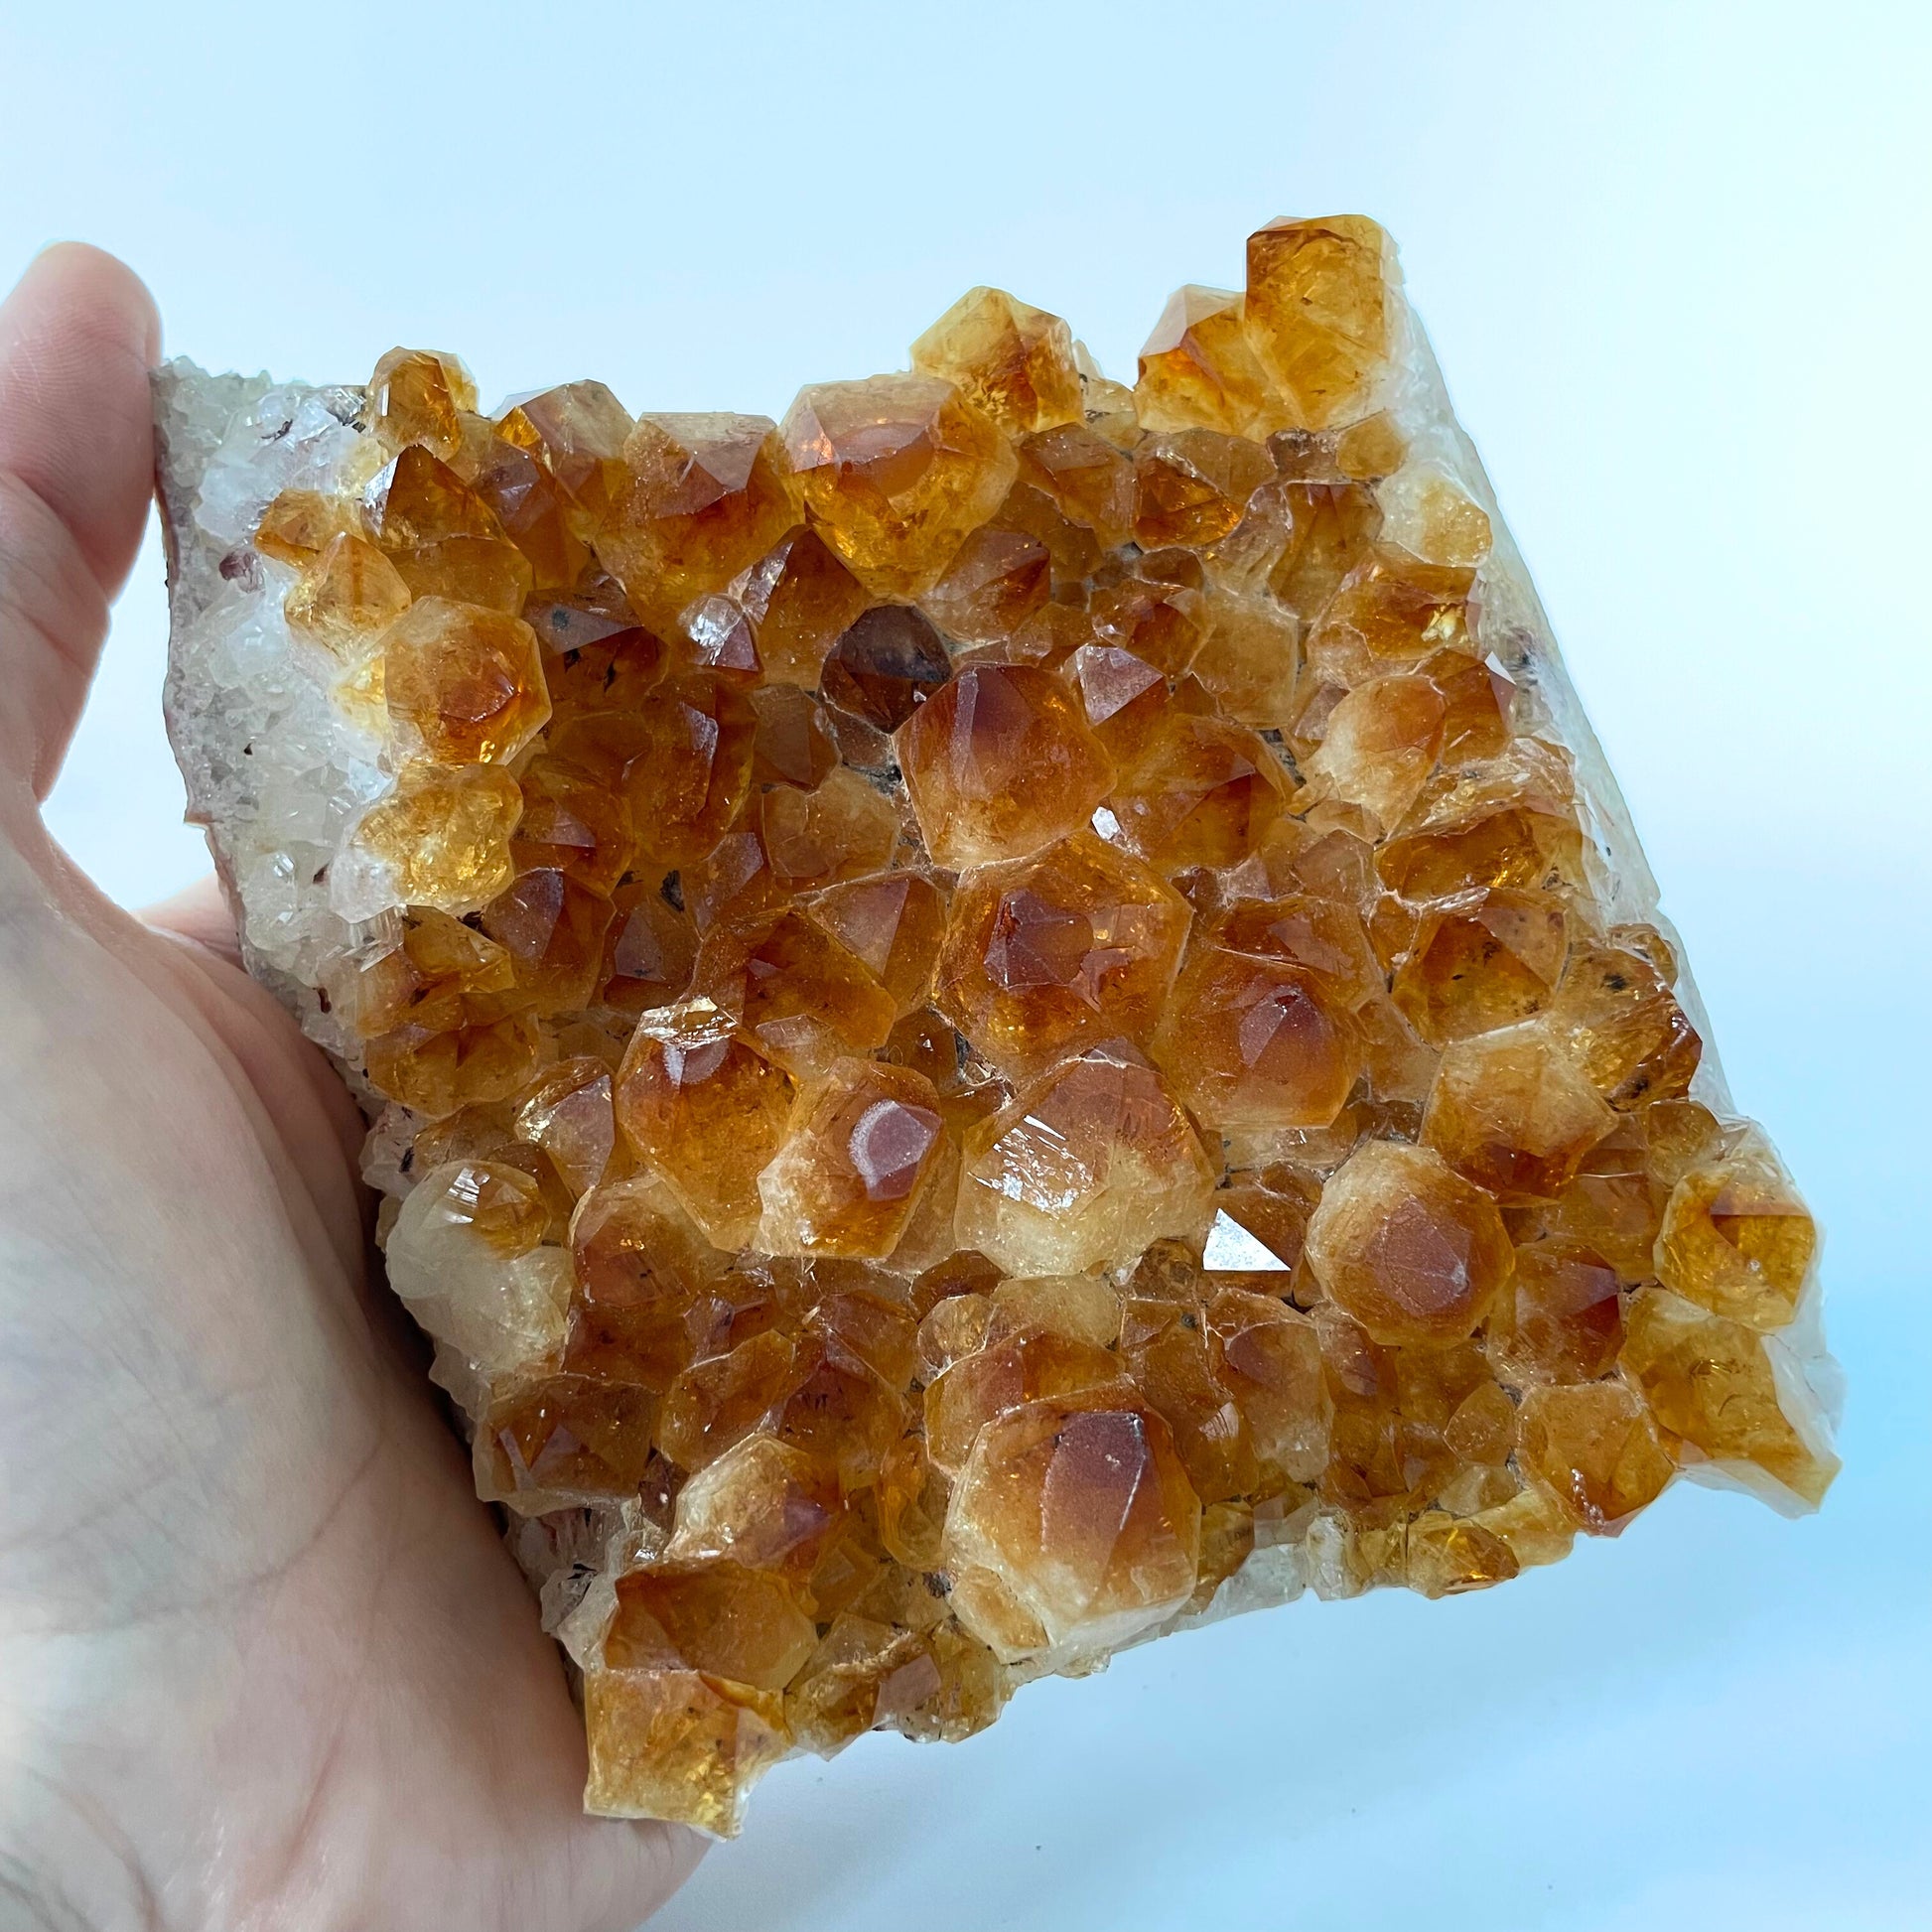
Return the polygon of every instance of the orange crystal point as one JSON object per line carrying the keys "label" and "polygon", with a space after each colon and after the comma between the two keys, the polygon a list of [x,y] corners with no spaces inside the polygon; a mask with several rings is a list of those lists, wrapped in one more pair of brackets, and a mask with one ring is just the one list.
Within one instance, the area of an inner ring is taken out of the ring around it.
{"label": "orange crystal point", "polygon": [[616,1096],[617,1122],[638,1157],[659,1173],[714,1245],[724,1248],[748,1245],[759,1215],[756,1174],[779,1148],[792,1087],[786,1075],[732,1028],[730,1020],[706,999],[643,1016],[621,1069]]}
{"label": "orange crystal point", "polygon": [[368,386],[369,425],[381,444],[394,452],[416,443],[447,463],[455,456],[462,444],[461,412],[476,410],[476,385],[462,361],[451,355],[395,347],[379,358]]}
{"label": "orange crystal point", "polygon": [[1134,388],[1106,380],[1060,319],[979,287],[919,337],[909,372],[806,387],[777,426],[761,416],[631,414],[601,383],[565,383],[483,417],[455,358],[396,349],[360,393],[159,373],[161,480],[177,582],[172,698],[192,802],[237,891],[249,955],[377,1113],[365,1156],[393,1286],[435,1342],[434,1378],[466,1413],[477,1492],[495,1505],[583,1683],[591,1810],[737,1832],[751,1785],[775,1761],[886,1725],[917,1739],[969,1736],[1035,1675],[1095,1670],[1117,1646],[1254,1604],[1399,1585],[1432,1598],[1492,1586],[1622,1528],[1682,1471],[1810,1508],[1833,1480],[1813,1219],[1764,1134],[1732,1112],[1642,859],[1375,223],[1352,216],[1275,222],[1248,238],[1245,290],[1179,289],[1145,345]]}
{"label": "orange crystal point", "polygon": [[1334,1304],[1384,1345],[1456,1341],[1471,1333],[1514,1269],[1513,1251],[1492,1197],[1455,1173],[1430,1149],[1389,1141],[1370,1141],[1357,1150],[1328,1182],[1308,1228],[1307,1259]]}
{"label": "orange crystal point", "polygon": [[849,1059],[834,1064],[822,1087],[802,1100],[784,1141],[758,1180],[764,1208],[759,1244],[771,1253],[883,1259],[893,1254],[910,1218],[919,1188],[934,1172],[944,1128],[935,1091],[921,1075],[906,1068]]}
{"label": "orange crystal point", "polygon": [[1641,1397],[1625,1384],[1612,1380],[1537,1389],[1525,1397],[1521,1417],[1523,1466],[1532,1478],[1547,1488],[1583,1528],[1598,1534],[1612,1533],[1660,1493],[1676,1472]]}
{"label": "orange crystal point", "polygon": [[1200,1506],[1160,1415],[1102,1389],[1086,1396],[1030,1402],[984,1425],[957,1484],[946,1524],[946,1551],[956,1579],[969,1584],[960,1619],[998,1654],[1013,1661],[1032,1651],[1101,1655],[1176,1610],[1193,1591],[1199,1555]]}
{"label": "orange crystal point", "polygon": [[384,690],[392,727],[431,760],[443,764],[510,762],[548,722],[551,708],[534,631],[519,619],[472,605],[427,596],[415,602],[382,638]]}
{"label": "orange crystal point", "polygon": [[1140,863],[1084,830],[1033,857],[969,873],[957,887],[939,960],[936,999],[980,1055],[1011,1073],[1032,1073],[1088,1044],[1123,1037],[1145,1042],[1162,1014],[1191,916],[1185,901]]}
{"label": "orange crystal point", "polygon": [[1577,1176],[1586,1156],[1615,1128],[1615,1117],[1554,1035],[1540,1025],[1532,1024],[1453,1042],[1444,1051],[1425,1117],[1423,1139],[1463,1174],[1504,1200],[1558,1198]]}
{"label": "orange crystal point", "polygon": [[960,1237],[1014,1274],[1047,1274],[1126,1266],[1162,1235],[1189,1235],[1203,1226],[1215,1174],[1182,1108],[1153,1069],[1125,1052],[1099,1046],[1064,1064],[1021,1092],[1009,1106],[968,1131],[959,1222]]}
{"label": "orange crystal point", "polygon": [[1063,321],[1026,304],[1000,290],[982,287],[969,291],[912,345],[911,359],[914,370],[954,382],[962,395],[1012,435],[1083,422],[1083,403],[1070,331]]}
{"label": "orange crystal point", "polygon": [[523,808],[520,789],[509,775],[493,767],[415,765],[404,768],[394,790],[363,817],[357,831],[358,844],[392,872],[402,902],[461,914],[475,911],[508,885],[513,875],[511,838]]}
{"label": "orange crystal point", "polygon": [[625,480],[623,448],[633,426],[631,418],[606,384],[586,380],[535,393],[511,403],[494,425],[499,438],[538,458],[551,473],[574,508],[573,526],[582,537],[600,523]]}
{"label": "orange crystal point", "polygon": [[456,472],[420,445],[410,444],[370,484],[362,500],[368,529],[414,595],[474,603],[514,617],[521,609],[534,581],[531,563],[509,539],[493,510]]}
{"label": "orange crystal point", "polygon": [[620,582],[632,609],[646,624],[668,630],[692,600],[724,588],[734,577],[765,555],[797,519],[774,425],[765,417],[714,414],[640,416],[622,447],[626,475],[592,536],[599,558]]}
{"label": "orange crystal point", "polygon": [[1722,1158],[1692,1169],[1677,1181],[1665,1208],[1655,1254],[1656,1274],[1665,1287],[1719,1314],[1765,1331],[1789,1324],[1809,1278],[1816,1247],[1816,1226],[1773,1152],[1759,1137],[1752,1136]]}
{"label": "orange crystal point", "polygon": [[955,868],[1023,857],[1082,827],[1112,786],[1113,763],[1089,728],[1077,697],[1052,673],[1030,665],[974,665],[933,692],[899,730],[896,742],[907,790],[930,856],[939,865]]}
{"label": "orange crystal point", "polygon": [[867,588],[880,597],[908,597],[932,587],[968,532],[992,515],[1017,475],[1017,458],[1000,428],[949,381],[921,374],[816,385],[801,391],[781,425],[782,444],[812,525]]}
{"label": "orange crystal point", "polygon": [[1247,249],[1246,327],[1258,359],[1274,380],[1293,421],[1302,428],[1322,430],[1357,420],[1372,408],[1374,394],[1395,350],[1399,295],[1389,286],[1393,251],[1380,225],[1365,217],[1344,215],[1320,220],[1280,220],[1250,236]]}
{"label": "orange crystal point", "polygon": [[353,661],[365,655],[389,624],[408,609],[412,591],[392,562],[375,546],[355,535],[345,533],[330,538],[285,600],[284,613],[291,628],[312,635],[344,660]]}
{"label": "orange crystal point", "polygon": [[1208,944],[1197,946],[1180,972],[1152,1051],[1199,1120],[1222,1130],[1327,1127],[1341,1111],[1363,1067],[1360,1035],[1345,1004],[1305,967]]}
{"label": "orange crystal point", "polygon": [[1189,285],[1175,291],[1140,353],[1136,400],[1141,423],[1154,430],[1205,427],[1230,435],[1264,434],[1282,415],[1273,387],[1244,329],[1243,298],[1234,292]]}

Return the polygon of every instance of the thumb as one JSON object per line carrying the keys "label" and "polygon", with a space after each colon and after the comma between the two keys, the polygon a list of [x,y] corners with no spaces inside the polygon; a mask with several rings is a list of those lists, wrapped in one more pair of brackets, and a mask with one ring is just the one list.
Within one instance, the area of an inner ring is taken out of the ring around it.
{"label": "thumb", "polygon": [[97,249],[70,243],[51,247],[35,260],[0,309],[0,784],[47,796],[78,718],[106,628],[108,608],[133,564],[153,487],[148,370],[159,351],[159,323],[152,300],[132,270]]}

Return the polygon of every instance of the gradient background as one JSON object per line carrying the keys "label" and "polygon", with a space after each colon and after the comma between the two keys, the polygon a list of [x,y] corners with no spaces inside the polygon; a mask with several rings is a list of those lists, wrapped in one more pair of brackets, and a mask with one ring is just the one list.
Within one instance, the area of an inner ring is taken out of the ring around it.
{"label": "gradient background", "polygon": [[[1740,1105],[1769,1123],[1829,1228],[1830,1332],[1851,1377],[1843,1477],[1820,1517],[1793,1526],[1741,1498],[1681,1487],[1623,1537],[1495,1592],[1434,1605],[1399,1595],[1287,1608],[1130,1654],[1100,1680],[1029,1689],[993,1733],[950,1751],[868,1737],[836,1763],[783,1766],[759,1792],[746,1839],[716,1853],[658,1923],[681,1932],[1176,1932],[1676,1928],[1862,1932],[1932,1926],[1932,1280],[1928,1280],[1928,637],[1927,10],[1917,5],[1321,5],[731,6],[98,6],[0,10],[0,275],[57,235],[117,248],[157,289],[173,348],[208,364],[356,380],[394,341],[459,349],[490,396],[587,373],[607,377],[632,407],[781,409],[801,381],[882,369],[967,285],[991,280],[1062,314],[1122,377],[1173,284],[1239,280],[1243,236],[1276,212],[1372,211],[1402,241],[1408,278],[1688,942]],[[121,608],[95,699],[50,811],[58,834],[114,895],[138,903],[204,869],[158,720],[165,596],[152,543]]]}

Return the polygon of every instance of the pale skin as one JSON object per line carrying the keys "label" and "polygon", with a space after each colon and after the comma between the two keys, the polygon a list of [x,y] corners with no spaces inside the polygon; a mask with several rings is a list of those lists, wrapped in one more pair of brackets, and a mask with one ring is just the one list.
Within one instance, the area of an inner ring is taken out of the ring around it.
{"label": "pale skin", "polygon": [[699,1844],[683,1831],[583,1817],[584,1736],[554,1649],[368,1262],[368,1207],[354,1177],[359,1117],[327,1063],[235,960],[232,924],[212,884],[136,918],[108,901],[51,840],[39,813],[84,704],[113,599],[130,569],[150,505],[149,369],[160,345],[154,305],[131,271],[95,250],[62,245],[37,259],[0,311],[0,1926],[79,1931],[624,1932],[661,1903],[695,1863]]}

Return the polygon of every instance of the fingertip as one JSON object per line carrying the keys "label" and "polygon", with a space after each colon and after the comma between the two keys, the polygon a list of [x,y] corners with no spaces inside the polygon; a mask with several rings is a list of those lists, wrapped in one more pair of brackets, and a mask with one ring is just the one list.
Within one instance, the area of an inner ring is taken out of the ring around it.
{"label": "fingertip", "polygon": [[21,287],[44,280],[66,298],[65,305],[75,315],[113,321],[115,338],[136,344],[146,366],[160,360],[161,325],[158,307],[144,281],[128,264],[106,250],[80,240],[59,239],[45,245],[31,260],[21,279]]}
{"label": "fingertip", "polygon": [[104,592],[113,594],[131,565],[145,521],[152,484],[151,405],[147,374],[159,352],[160,325],[154,301],[139,277],[116,257],[82,242],[58,242],[36,256],[0,308],[0,468],[28,485],[65,524]]}

